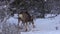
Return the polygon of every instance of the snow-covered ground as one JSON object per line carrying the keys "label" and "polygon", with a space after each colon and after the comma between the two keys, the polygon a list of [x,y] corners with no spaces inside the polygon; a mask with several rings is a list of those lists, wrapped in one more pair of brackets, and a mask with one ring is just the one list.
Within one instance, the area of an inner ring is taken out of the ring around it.
{"label": "snow-covered ground", "polygon": [[58,31],[37,31],[33,32],[23,32],[20,34],[60,34],[60,32]]}
{"label": "snow-covered ground", "polygon": [[[21,32],[21,34],[60,34],[60,15],[57,16],[55,18],[49,19],[49,18],[48,19],[41,19],[41,18],[34,20],[34,22],[36,27],[34,29],[30,27],[31,29],[29,32]],[[16,15],[13,17],[10,18],[7,22],[10,22],[12,25],[14,23],[17,24],[18,21],[17,18],[14,18]],[[56,28],[56,27],[58,27]],[[49,15],[48,15],[49,16]],[[57,30],[56,30],[57,29]]]}

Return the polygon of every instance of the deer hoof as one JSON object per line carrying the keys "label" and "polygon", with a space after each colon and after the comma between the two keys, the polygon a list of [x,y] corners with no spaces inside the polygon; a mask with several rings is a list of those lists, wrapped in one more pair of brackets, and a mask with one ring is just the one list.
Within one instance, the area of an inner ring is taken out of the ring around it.
{"label": "deer hoof", "polygon": [[25,31],[27,32],[29,30],[26,29]]}

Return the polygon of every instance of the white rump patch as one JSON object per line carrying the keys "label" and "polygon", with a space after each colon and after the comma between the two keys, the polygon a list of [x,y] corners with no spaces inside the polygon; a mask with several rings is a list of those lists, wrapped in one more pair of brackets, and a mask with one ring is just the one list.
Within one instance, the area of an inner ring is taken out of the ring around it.
{"label": "white rump patch", "polygon": [[23,15],[21,14],[18,15],[20,16],[18,17],[23,18]]}

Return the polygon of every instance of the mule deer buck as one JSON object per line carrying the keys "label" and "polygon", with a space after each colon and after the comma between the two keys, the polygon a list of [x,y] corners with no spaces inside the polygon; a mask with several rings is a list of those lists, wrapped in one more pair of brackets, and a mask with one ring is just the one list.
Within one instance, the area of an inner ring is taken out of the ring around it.
{"label": "mule deer buck", "polygon": [[29,13],[27,12],[23,12],[23,11],[19,13],[18,16],[18,27],[21,20],[22,22],[22,24],[25,25],[25,29],[26,27],[25,31],[29,30],[28,29],[28,21],[30,25],[32,22],[33,29],[35,26],[33,20],[34,17],[29,15]]}

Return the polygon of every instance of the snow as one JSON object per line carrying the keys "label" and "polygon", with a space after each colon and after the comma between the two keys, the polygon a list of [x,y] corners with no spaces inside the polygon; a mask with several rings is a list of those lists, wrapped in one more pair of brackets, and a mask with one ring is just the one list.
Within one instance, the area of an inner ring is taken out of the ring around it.
{"label": "snow", "polygon": [[37,31],[35,32],[23,32],[20,34],[60,34],[60,32],[58,31],[49,31],[51,32],[47,31]]}
{"label": "snow", "polygon": [[17,20],[18,16],[17,14],[14,14],[14,17],[10,17],[7,21],[7,23],[10,22],[8,23],[14,24],[14,22],[17,26],[18,18]]}
{"label": "snow", "polygon": [[52,17],[52,16],[56,16],[56,14],[45,14],[45,18]]}
{"label": "snow", "polygon": [[[51,19],[43,19],[39,18],[34,21],[36,27],[33,29],[30,25],[31,30],[28,32],[20,32],[23,34],[60,34],[60,15],[56,16],[55,18]],[[14,18],[16,15],[13,17],[9,17],[11,18],[7,21],[10,22],[12,25],[13,23],[17,24],[18,20],[16,18],[18,17]],[[56,27],[58,27],[57,29],[56,31]],[[48,16],[49,16],[49,15],[48,14]]]}
{"label": "snow", "polygon": [[9,17],[11,18],[6,21],[12,24],[14,23],[17,24],[18,20],[12,17]]}

